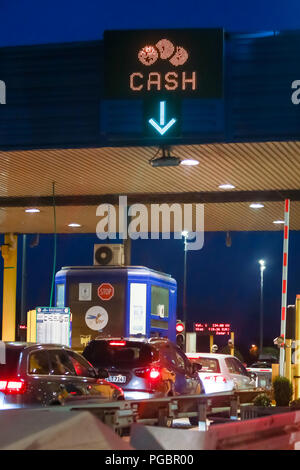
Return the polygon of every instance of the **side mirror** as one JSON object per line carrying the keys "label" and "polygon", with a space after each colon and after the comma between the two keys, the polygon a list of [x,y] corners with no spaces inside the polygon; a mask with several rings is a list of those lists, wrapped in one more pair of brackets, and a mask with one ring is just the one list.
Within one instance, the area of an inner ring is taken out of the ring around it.
{"label": "side mirror", "polygon": [[102,369],[97,369],[97,374],[98,378],[103,379],[107,379],[109,376],[108,370],[106,369],[100,368]]}

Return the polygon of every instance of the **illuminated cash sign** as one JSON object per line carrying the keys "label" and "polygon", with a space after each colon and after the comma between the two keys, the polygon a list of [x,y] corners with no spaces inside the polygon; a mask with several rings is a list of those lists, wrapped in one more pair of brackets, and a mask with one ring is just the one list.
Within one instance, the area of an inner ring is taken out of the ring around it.
{"label": "illuminated cash sign", "polygon": [[221,336],[230,335],[231,324],[227,323],[214,323],[210,324],[206,323],[194,323],[193,328],[195,333],[206,335],[216,335]]}
{"label": "illuminated cash sign", "polygon": [[109,99],[143,98],[164,93],[164,97],[174,95],[183,97],[208,98],[222,98],[223,90],[223,30],[219,29],[168,30],[108,31],[104,32],[105,82],[105,96]]}

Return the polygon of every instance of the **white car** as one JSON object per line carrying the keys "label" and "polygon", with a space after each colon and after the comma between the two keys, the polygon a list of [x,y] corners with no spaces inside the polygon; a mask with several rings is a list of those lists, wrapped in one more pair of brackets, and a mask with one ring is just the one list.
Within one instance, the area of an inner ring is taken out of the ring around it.
{"label": "white car", "polygon": [[272,387],[272,364],[264,361],[259,361],[249,366],[251,367],[247,367],[247,371],[250,373],[255,373],[257,377],[256,381],[257,387],[269,389],[273,388]]}
{"label": "white car", "polygon": [[211,353],[185,353],[191,362],[196,362],[202,365],[199,375],[205,388],[205,393],[213,393],[246,389],[252,389],[256,387],[256,383],[255,374],[250,374],[243,365],[235,356]]}

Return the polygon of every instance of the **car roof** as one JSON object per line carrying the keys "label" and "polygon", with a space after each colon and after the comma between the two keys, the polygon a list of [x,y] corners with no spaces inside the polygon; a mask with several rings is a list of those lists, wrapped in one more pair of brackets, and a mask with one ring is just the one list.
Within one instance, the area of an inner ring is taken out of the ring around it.
{"label": "car roof", "polygon": [[139,342],[143,343],[152,344],[156,342],[165,342],[170,341],[166,338],[158,337],[153,337],[149,338],[145,337],[136,337],[132,336],[134,337],[97,337],[90,341],[118,341],[135,342]]}
{"label": "car roof", "polygon": [[194,358],[196,359],[202,357],[213,359],[214,359],[230,358],[235,357],[235,359],[238,359],[234,356],[224,354],[210,353],[187,353],[189,352],[185,353],[189,358]]}
{"label": "car roof", "polygon": [[70,349],[68,346],[59,344],[49,343],[44,343],[24,342],[4,342],[7,350],[17,350],[21,351],[27,349],[49,348],[53,348]]}

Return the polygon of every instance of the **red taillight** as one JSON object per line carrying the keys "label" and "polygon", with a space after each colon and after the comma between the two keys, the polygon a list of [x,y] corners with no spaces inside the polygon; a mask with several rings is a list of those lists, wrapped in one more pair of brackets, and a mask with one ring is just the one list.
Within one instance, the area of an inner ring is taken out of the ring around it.
{"label": "red taillight", "polygon": [[23,380],[17,379],[19,380],[0,380],[0,392],[2,392],[6,394],[21,394],[25,392],[25,383]]}
{"label": "red taillight", "polygon": [[147,368],[137,369],[135,371],[135,375],[142,378],[147,378],[153,381],[160,379],[161,375],[161,372],[159,368],[155,367],[151,367]]}
{"label": "red taillight", "polygon": [[110,341],[109,344],[111,346],[124,346],[126,345],[126,341]]}
{"label": "red taillight", "polygon": [[160,370],[157,368],[151,368],[149,372],[149,378],[152,380],[156,380],[160,378],[161,374]]}

